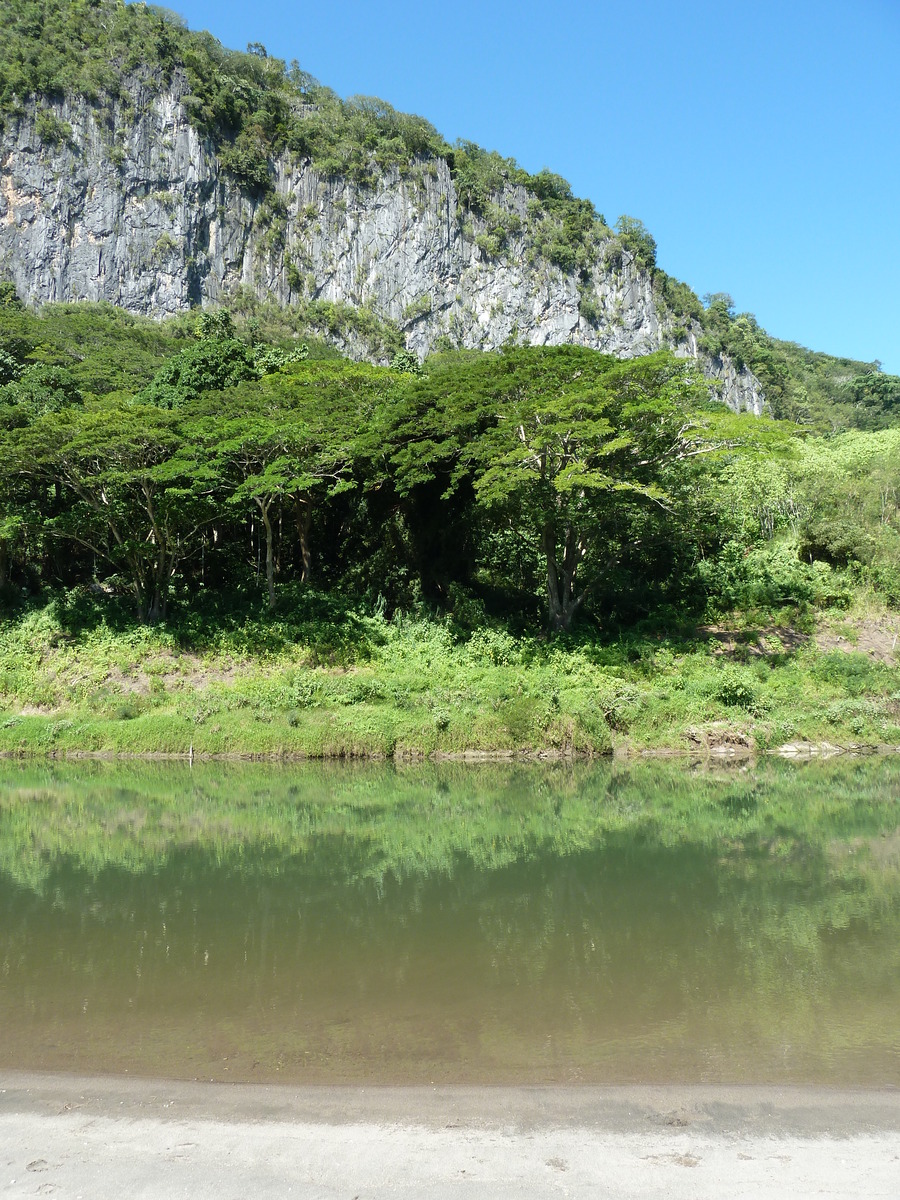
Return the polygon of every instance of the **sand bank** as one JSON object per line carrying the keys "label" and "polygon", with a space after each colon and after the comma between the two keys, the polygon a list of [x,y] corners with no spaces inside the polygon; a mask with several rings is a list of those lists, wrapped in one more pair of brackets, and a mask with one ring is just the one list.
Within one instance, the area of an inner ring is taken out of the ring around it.
{"label": "sand bank", "polygon": [[625,1200],[631,1197],[704,1198],[808,1196],[894,1198],[900,1193],[900,1091],[842,1091],[814,1088],[704,1087],[526,1088],[298,1088],[59,1076],[0,1071],[0,1194],[12,1197],[43,1195],[101,1200],[129,1197],[272,1198],[475,1197],[526,1200],[557,1196]]}

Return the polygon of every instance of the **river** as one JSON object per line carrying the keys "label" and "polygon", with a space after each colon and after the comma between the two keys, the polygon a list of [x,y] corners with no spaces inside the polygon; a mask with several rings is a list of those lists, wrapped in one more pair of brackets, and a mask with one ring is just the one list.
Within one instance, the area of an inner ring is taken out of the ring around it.
{"label": "river", "polygon": [[7,762],[0,764],[0,1067],[193,1079],[325,1083],[808,1083],[875,1087],[900,1084],[900,759],[844,759],[803,764],[766,761],[709,769],[682,762],[574,764],[271,765]]}

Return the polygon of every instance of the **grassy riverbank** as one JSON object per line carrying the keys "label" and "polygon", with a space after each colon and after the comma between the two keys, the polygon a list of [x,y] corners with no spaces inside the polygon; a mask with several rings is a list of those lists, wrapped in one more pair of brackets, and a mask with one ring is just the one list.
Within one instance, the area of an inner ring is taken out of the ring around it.
{"label": "grassy riverbank", "polygon": [[708,627],[607,639],[586,636],[548,641],[486,626],[469,633],[445,621],[365,615],[310,591],[273,617],[248,611],[197,612],[164,627],[137,626],[114,606],[79,593],[19,612],[0,623],[0,752],[8,754],[183,754],[310,757],[367,756],[404,757],[481,752],[601,754],[657,749],[705,751],[725,747],[758,751],[797,741],[869,746],[900,745],[900,669],[896,663],[900,617],[873,609],[818,613],[815,618],[782,610],[776,621],[764,613]]}

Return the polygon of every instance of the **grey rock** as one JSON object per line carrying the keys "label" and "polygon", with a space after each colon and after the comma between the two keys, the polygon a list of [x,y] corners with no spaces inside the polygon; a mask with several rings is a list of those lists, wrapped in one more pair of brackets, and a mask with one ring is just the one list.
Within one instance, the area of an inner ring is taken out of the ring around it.
{"label": "grey rock", "polygon": [[[307,297],[366,308],[401,327],[408,347],[422,358],[443,338],[460,347],[492,349],[511,341],[534,345],[581,344],[626,358],[673,345],[678,353],[696,357],[731,408],[761,413],[764,399],[758,379],[726,358],[709,359],[698,353],[698,327],[677,334],[673,318],[657,303],[650,276],[625,253],[609,254],[601,242],[586,290],[598,315],[593,324],[580,315],[578,279],[534,252],[525,189],[508,185],[494,202],[519,216],[522,228],[494,258],[476,243],[487,227],[477,213],[461,211],[447,162],[441,159],[417,161],[406,170],[390,169],[370,188],[342,178],[324,177],[286,152],[273,163],[274,200],[249,193],[221,171],[213,143],[192,126],[178,79],[162,94],[134,80],[127,110],[120,102],[100,109],[77,97],[52,105],[73,132],[67,143],[41,144],[35,128],[37,100],[0,133],[0,271],[13,279],[20,296],[30,304],[78,300],[105,301],[156,318],[222,302],[239,287],[287,306]],[[344,351],[358,358],[371,352],[363,335],[349,331],[334,337]]]}

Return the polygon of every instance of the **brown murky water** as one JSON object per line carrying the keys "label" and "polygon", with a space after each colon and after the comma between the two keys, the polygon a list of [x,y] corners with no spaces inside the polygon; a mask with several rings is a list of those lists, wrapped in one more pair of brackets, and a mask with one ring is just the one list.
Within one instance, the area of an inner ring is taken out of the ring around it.
{"label": "brown murky water", "polygon": [[900,1082],[900,762],[765,766],[750,772],[693,773],[683,767],[338,769],[74,767],[0,767],[0,1066],[197,1078],[305,1082],[809,1082],[879,1086]]}

